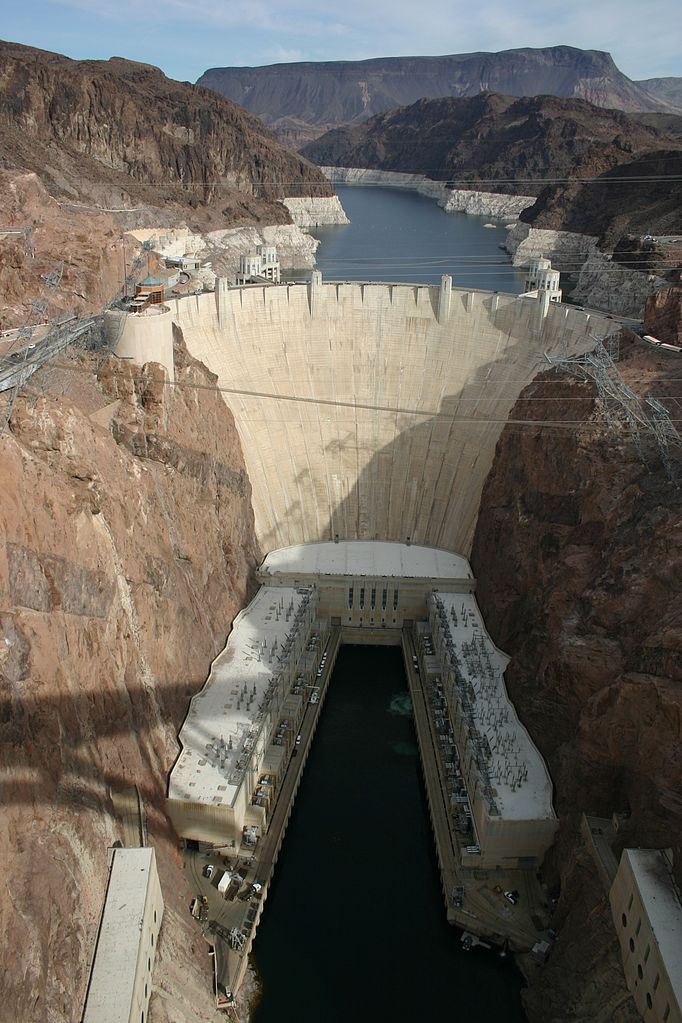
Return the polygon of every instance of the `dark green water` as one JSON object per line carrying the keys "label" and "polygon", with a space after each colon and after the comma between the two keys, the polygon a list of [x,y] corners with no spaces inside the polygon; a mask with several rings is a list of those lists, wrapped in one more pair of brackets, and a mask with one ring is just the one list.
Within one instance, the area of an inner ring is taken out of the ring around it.
{"label": "dark green water", "polygon": [[446,920],[400,649],[350,646],[340,652],[255,943],[254,955],[263,986],[263,997],[253,1017],[254,1023],[327,1023],[460,1020],[475,1023],[514,1023],[525,1019],[519,1002],[520,978],[512,964],[491,953],[462,951],[458,933]]}
{"label": "dark green water", "polygon": [[[311,232],[322,241],[315,260],[325,279],[390,281],[437,284],[442,274],[452,274],[454,286],[519,294],[523,289],[523,274],[513,270],[509,256],[499,248],[507,234],[504,220],[446,213],[432,200],[413,192],[381,187],[339,186],[337,191],[351,223],[347,225],[316,228]],[[483,227],[488,221],[498,224],[494,229]]]}

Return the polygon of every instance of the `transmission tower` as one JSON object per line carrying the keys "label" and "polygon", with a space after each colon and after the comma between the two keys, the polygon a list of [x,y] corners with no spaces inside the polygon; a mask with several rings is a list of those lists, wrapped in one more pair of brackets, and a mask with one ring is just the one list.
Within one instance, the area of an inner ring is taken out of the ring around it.
{"label": "transmission tower", "polygon": [[619,357],[619,339],[611,334],[606,340],[592,336],[596,346],[592,351],[573,357],[553,358],[546,354],[547,361],[558,371],[568,372],[582,380],[591,381],[594,385],[608,426],[614,433],[625,433],[633,443],[642,463],[649,468],[644,449],[644,437],[654,439],[664,469],[671,482],[678,486],[678,472],[671,456],[671,447],[682,448],[682,440],[671,420],[669,410],[656,399],[645,399],[644,407],[638,397],[624,381],[615,363],[614,355]]}

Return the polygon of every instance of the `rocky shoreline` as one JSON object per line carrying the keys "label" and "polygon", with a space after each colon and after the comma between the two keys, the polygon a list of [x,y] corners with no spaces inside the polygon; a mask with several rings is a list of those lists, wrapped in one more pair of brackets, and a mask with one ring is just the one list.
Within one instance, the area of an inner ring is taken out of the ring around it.
{"label": "rocky shoreline", "polygon": [[[200,233],[194,233],[185,228],[157,231],[147,229],[127,232],[139,241],[150,243],[154,251],[163,257],[180,256],[188,252],[196,253],[202,261],[210,263],[210,270],[204,271],[207,286],[212,287],[216,276],[224,276],[232,280],[238,271],[240,255],[255,251],[258,244],[275,245],[282,268],[286,270],[309,270],[315,267],[315,254],[320,242],[297,224],[279,225],[247,226]],[[343,223],[348,221],[327,221]]]}
{"label": "rocky shoreline", "polygon": [[535,202],[535,197],[525,196],[514,196],[490,192],[448,189],[444,183],[431,180],[420,174],[410,174],[360,168],[346,168],[323,166],[321,170],[332,184],[388,186],[396,188],[413,190],[436,201],[446,212],[499,217],[513,219]]}
{"label": "rocky shoreline", "polygon": [[281,201],[288,210],[295,225],[301,228],[305,228],[326,225],[339,225],[348,224],[349,220],[342,206],[338,194],[330,197],[283,198]]}

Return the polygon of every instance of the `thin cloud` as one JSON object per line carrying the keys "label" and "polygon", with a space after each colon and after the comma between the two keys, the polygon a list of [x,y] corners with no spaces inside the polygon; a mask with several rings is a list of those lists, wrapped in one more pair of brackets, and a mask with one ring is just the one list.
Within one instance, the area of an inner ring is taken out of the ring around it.
{"label": "thin cloud", "polygon": [[113,52],[160,65],[168,74],[181,78],[196,77],[208,67],[304,60],[335,60],[398,55],[442,54],[564,44],[582,48],[610,51],[622,71],[634,78],[682,74],[682,27],[676,0],[583,0],[569,4],[532,0],[511,7],[507,0],[487,0],[476,5],[467,0],[371,0],[347,0],[326,10],[317,0],[254,0],[240,5],[232,0],[164,0],[152,27],[140,23],[140,0],[35,0],[28,4],[13,4],[3,14],[3,33],[20,41],[48,48],[71,38],[72,56],[100,55],[104,44]]}

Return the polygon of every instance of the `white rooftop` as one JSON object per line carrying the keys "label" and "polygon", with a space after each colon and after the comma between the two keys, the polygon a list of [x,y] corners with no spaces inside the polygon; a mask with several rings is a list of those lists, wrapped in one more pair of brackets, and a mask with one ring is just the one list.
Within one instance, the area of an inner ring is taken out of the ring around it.
{"label": "white rooftop", "polygon": [[262,727],[260,707],[264,702],[268,688],[279,673],[283,646],[295,628],[294,617],[298,609],[309,597],[311,591],[299,588],[262,586],[250,603],[235,619],[226,647],[213,662],[209,676],[202,690],[192,698],[189,711],[179,736],[183,749],[171,773],[168,798],[216,805],[232,805],[241,782],[241,775]]}
{"label": "white rooftop", "polygon": [[155,853],[153,848],[114,849],[110,877],[83,1019],[83,1023],[128,1023],[133,995],[144,911],[151,872],[155,865]]}
{"label": "white rooftop", "polygon": [[448,630],[458,661],[458,667],[469,688],[471,720],[476,730],[483,740],[483,755],[488,771],[496,805],[502,819],[521,820],[555,818],[552,803],[552,786],[544,761],[517,716],[513,703],[509,700],[503,675],[510,658],[495,646],[486,630],[482,615],[472,593],[450,593],[441,591],[431,596],[429,601],[440,600],[446,614]]}
{"label": "white rooftop", "polygon": [[474,579],[468,559],[447,551],[434,548],[384,541],[329,541],[292,546],[269,552],[261,568],[261,575],[279,573],[296,574],[343,575],[357,577],[385,578]]}
{"label": "white rooftop", "polygon": [[627,859],[633,874],[673,990],[679,1006],[682,1006],[682,906],[671,877],[670,870],[663,851],[655,849],[624,849],[622,855]]}

